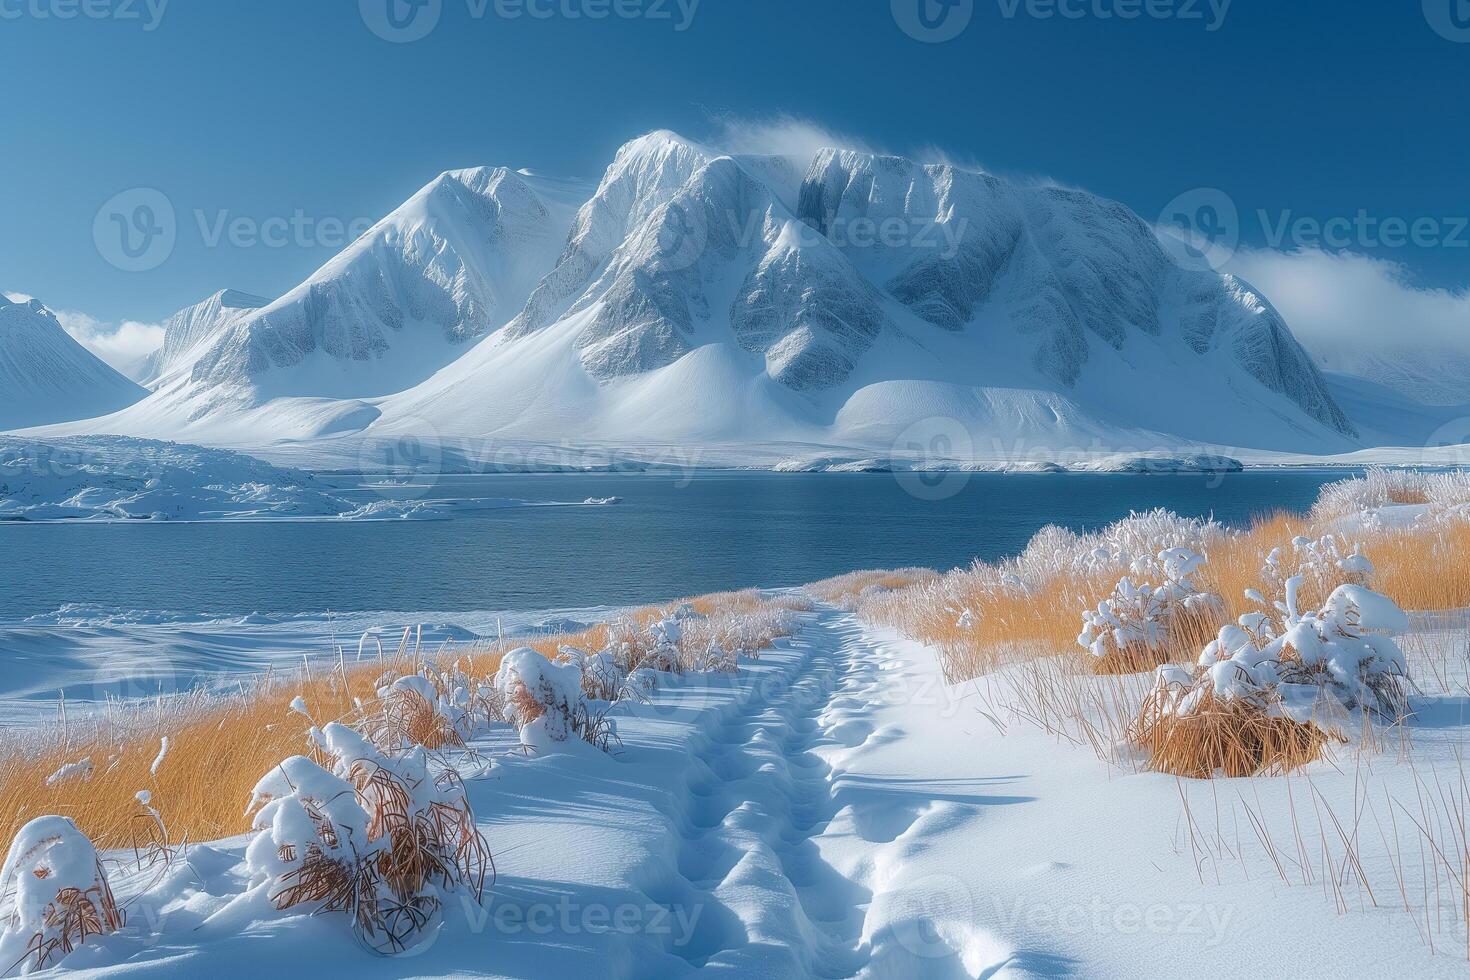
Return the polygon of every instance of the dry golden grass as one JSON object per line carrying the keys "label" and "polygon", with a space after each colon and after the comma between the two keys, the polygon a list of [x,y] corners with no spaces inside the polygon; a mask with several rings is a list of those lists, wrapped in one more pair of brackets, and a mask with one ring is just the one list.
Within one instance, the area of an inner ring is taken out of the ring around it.
{"label": "dry golden grass", "polygon": [[[1115,589],[1120,573],[1090,574],[1060,573],[1025,590],[995,588],[983,579],[964,572],[913,577],[908,584],[876,596],[861,596],[868,583],[882,581],[882,572],[868,572],[814,592],[820,599],[860,597],[857,604],[864,616],[938,648],[948,681],[957,682],[980,676],[1015,661],[1018,650],[1036,657],[1073,652],[1083,609],[1094,608]],[[1208,549],[1208,561],[1194,577],[1201,590],[1219,596],[1224,604],[1216,615],[1176,616],[1165,644],[1157,650],[1131,651],[1090,664],[1099,674],[1151,669],[1161,662],[1192,662],[1221,626],[1247,612],[1268,611],[1244,597],[1247,589],[1261,589],[1264,555],[1279,547],[1290,561],[1293,537],[1326,533],[1299,515],[1273,514],[1258,519],[1250,528],[1217,540]],[[1408,609],[1426,611],[1470,607],[1470,522],[1371,533],[1342,544],[1359,544],[1376,569],[1371,586]],[[1298,601],[1303,610],[1319,606],[1338,582],[1320,582],[1309,577],[1303,584]]]}
{"label": "dry golden grass", "polygon": [[925,568],[906,568],[889,570],[868,570],[858,571],[812,583],[805,587],[804,591],[818,601],[849,609],[865,593],[872,591],[890,591],[905,590],[919,584],[936,581],[941,577],[937,571]]}
{"label": "dry golden grass", "polygon": [[1470,606],[1470,523],[1455,522],[1427,528],[1377,534],[1364,541],[1364,552],[1375,565],[1374,588],[1394,598],[1403,608],[1424,611],[1456,609]]}
{"label": "dry golden grass", "polygon": [[[52,727],[10,739],[0,751],[0,842],[9,841],[28,820],[43,814],[67,815],[101,848],[157,848],[164,833],[135,795],[147,790],[166,830],[167,843],[211,841],[250,830],[243,808],[258,780],[285,757],[308,753],[307,730],[335,721],[359,724],[372,737],[374,726],[388,725],[431,749],[453,745],[456,739],[430,707],[410,692],[397,692],[380,701],[377,688],[384,675],[400,676],[419,672],[426,662],[442,670],[455,663],[472,680],[485,683],[494,676],[504,652],[525,645],[553,659],[563,645],[598,651],[619,631],[631,637],[667,613],[674,604],[631,609],[615,621],[572,633],[548,634],[451,647],[427,655],[411,646],[407,637],[397,650],[379,658],[261,676],[248,688],[229,694],[194,693],[143,704],[115,705],[88,722]],[[803,607],[798,599],[768,598],[753,590],[700,596],[689,601],[716,632],[745,614]],[[93,763],[93,775],[46,785],[47,778],[84,757]],[[741,640],[767,646],[781,631],[775,618],[756,619],[762,626]],[[311,719],[292,711],[291,703],[300,695]],[[153,772],[165,736],[169,747]]]}
{"label": "dry golden grass", "polygon": [[1183,716],[1174,713],[1172,692],[1154,691],[1145,697],[1141,713],[1129,732],[1130,740],[1149,754],[1148,769],[1191,778],[1210,778],[1220,772],[1231,778],[1288,773],[1320,758],[1325,747],[1334,737],[1315,725],[1269,715],[1258,706],[1244,700],[1220,700],[1207,690],[1194,710]]}
{"label": "dry golden grass", "polygon": [[[74,725],[64,734],[54,728],[18,738],[0,757],[0,836],[7,840],[32,817],[52,813],[68,816],[102,848],[142,848],[156,835],[146,810],[136,799],[137,792],[148,791],[172,842],[213,840],[245,832],[250,823],[243,810],[257,781],[283,759],[309,752],[306,735],[311,724],[354,720],[362,714],[358,704],[373,705],[378,701],[376,685],[386,668],[408,674],[418,669],[418,662],[395,658],[282,677],[263,676],[248,690],[226,695],[188,694],[145,705],[117,705],[88,725]],[[46,779],[66,764],[90,757],[95,774],[46,786]],[[499,658],[466,650],[460,655],[470,676],[491,676]],[[297,695],[304,699],[312,720],[290,710]],[[165,736],[169,749],[160,751]]]}

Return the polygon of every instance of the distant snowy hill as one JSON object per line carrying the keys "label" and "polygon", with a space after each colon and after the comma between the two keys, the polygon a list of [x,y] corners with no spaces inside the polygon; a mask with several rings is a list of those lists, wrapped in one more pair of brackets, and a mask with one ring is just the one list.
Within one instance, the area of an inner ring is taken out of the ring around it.
{"label": "distant snowy hill", "polygon": [[803,445],[891,450],[914,427],[958,432],[974,457],[1001,457],[1044,447],[1085,451],[1154,450],[1184,444],[1335,453],[1359,447],[1359,433],[1270,302],[1241,279],[1184,268],[1163,251],[1152,229],[1125,207],[1082,192],[1008,182],[987,174],[837,149],[807,159],[727,155],[662,131],[624,145],[595,190],[502,168],[445,173],[294,290],[268,305],[215,298],[173,318],[150,398],[115,416],[65,428],[230,444],[428,434],[446,439],[622,447]]}
{"label": "distant snowy hill", "polygon": [[84,419],[113,412],[141,400],[148,392],[103,362],[65,332],[55,316],[35,299],[16,304],[0,293],[0,430]]}

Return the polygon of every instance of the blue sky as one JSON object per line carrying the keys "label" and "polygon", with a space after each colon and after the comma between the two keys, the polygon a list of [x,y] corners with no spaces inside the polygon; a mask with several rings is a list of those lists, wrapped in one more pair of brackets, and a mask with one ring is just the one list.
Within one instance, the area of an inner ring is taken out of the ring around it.
{"label": "blue sky", "polygon": [[[1238,233],[1246,247],[1315,248],[1311,222],[1336,221],[1341,246],[1324,249],[1345,274],[1360,257],[1400,287],[1460,291],[1470,284],[1470,234],[1455,219],[1470,213],[1464,95],[1470,88],[1470,0],[1336,3],[1329,0],[682,0],[411,0],[439,19],[423,39],[395,44],[375,34],[391,2],[410,31],[425,24],[405,0],[0,0],[0,287],[112,323],[155,320],[224,286],[276,296],[335,252],[338,225],[382,216],[442,169],[492,163],[595,178],[621,142],[656,127],[703,139],[800,140],[825,130],[882,150],[949,158],[1006,174],[1042,176],[1119,199],[1152,221],[1178,196],[1199,188],[1220,188],[1240,213]],[[158,189],[176,212],[177,238],[167,260],[142,272],[116,268],[95,244],[94,219],[111,196],[138,187]],[[211,230],[232,219],[305,225],[276,244],[210,241]],[[916,40],[920,2],[946,42]],[[1418,242],[1397,243],[1393,221],[1419,224]]]}

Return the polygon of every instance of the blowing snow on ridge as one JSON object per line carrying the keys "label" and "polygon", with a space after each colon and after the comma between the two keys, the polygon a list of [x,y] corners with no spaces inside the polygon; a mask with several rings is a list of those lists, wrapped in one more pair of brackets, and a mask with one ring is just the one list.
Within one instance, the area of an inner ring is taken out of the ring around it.
{"label": "blowing snow on ridge", "polygon": [[1092,451],[1198,445],[1330,454],[1358,448],[1359,433],[1269,300],[1239,278],[1188,268],[1166,253],[1153,229],[1126,207],[1083,192],[1007,181],[987,173],[831,148],[806,157],[733,155],[658,131],[624,145],[596,188],[489,167],[443,174],[297,287],[272,303],[228,290],[172,318],[144,400],[115,414],[46,430],[174,438],[210,444],[260,447],[279,440],[373,439],[428,432],[441,439],[622,447],[695,445],[772,460],[794,445],[892,454],[913,427],[939,421],[961,435],[955,456],[981,460],[1039,448]]}

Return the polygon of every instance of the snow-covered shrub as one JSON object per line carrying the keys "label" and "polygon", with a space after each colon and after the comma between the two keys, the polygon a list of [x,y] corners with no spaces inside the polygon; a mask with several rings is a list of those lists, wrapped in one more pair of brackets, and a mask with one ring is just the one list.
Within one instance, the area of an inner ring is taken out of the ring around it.
{"label": "snow-covered shrub", "polygon": [[576,662],[554,663],[532,648],[520,648],[505,654],[493,683],[504,719],[517,728],[522,744],[530,750],[551,751],[574,736],[606,750],[613,737],[612,725],[605,715],[606,704],[588,700],[584,694],[582,667]]}
{"label": "snow-covered shrub", "polygon": [[422,745],[397,756],[381,753],[364,735],[336,722],[312,733],[317,746],[331,761],[331,771],[303,756],[288,758],[258,782],[246,813],[255,812],[253,837],[245,856],[253,881],[266,886],[274,907],[283,910],[303,906],[349,914],[362,941],[382,953],[400,952],[413,946],[439,914],[446,892],[460,890],[480,898],[490,858],[457,774],[449,768],[436,774]]}
{"label": "snow-covered shrub", "polygon": [[1153,562],[1165,577],[1162,585],[1136,584],[1127,576],[1120,580],[1112,595],[1102,600],[1096,608],[1084,611],[1082,628],[1076,642],[1092,655],[1094,669],[1100,673],[1130,673],[1148,669],[1169,656],[1169,640],[1188,625],[1217,616],[1222,608],[1221,598],[1196,587],[1193,577],[1205,560],[1202,555],[1180,546],[1160,551]]}
{"label": "snow-covered shrub", "polygon": [[595,655],[579,648],[565,645],[559,648],[558,663],[575,665],[580,672],[582,697],[587,700],[612,702],[630,697],[637,698],[640,693],[629,682],[629,674],[620,662],[613,647],[607,647]]}
{"label": "snow-covered shrub", "polygon": [[51,967],[91,937],[109,934],[121,929],[123,921],[95,847],[70,818],[54,815],[38,817],[22,827],[11,845],[0,873],[0,895],[7,907],[0,924],[0,955],[7,970],[18,964],[27,972]]}
{"label": "snow-covered shrub", "polygon": [[1011,589],[1036,589],[1063,575],[1090,575],[1127,574],[1136,579],[1164,579],[1163,556],[1179,549],[1201,555],[1230,532],[1213,521],[1181,517],[1161,508],[1143,513],[1137,513],[1095,532],[1081,534],[1055,526],[1045,527],[1034,536],[1020,556],[990,567],[995,584]]}
{"label": "snow-covered shrub", "polygon": [[682,619],[690,618],[691,610],[681,616],[679,611],[652,624],[648,631],[651,641],[646,648],[646,654],[638,666],[658,672],[669,673],[680,673],[686,668],[681,648],[683,637]]}
{"label": "snow-covered shrub", "polygon": [[1320,609],[1300,614],[1296,608],[1302,580],[1296,577],[1285,582],[1279,635],[1265,613],[1247,613],[1235,624],[1225,625],[1203,651],[1194,669],[1170,665],[1158,668],[1155,684],[1134,726],[1134,739],[1152,751],[1154,767],[1185,775],[1208,775],[1219,768],[1231,776],[1288,770],[1316,758],[1345,713],[1359,711],[1396,722],[1407,709],[1405,657],[1393,638],[1408,630],[1408,618],[1390,598],[1351,583],[1335,588]]}
{"label": "snow-covered shrub", "polygon": [[488,719],[491,712],[491,688],[467,675],[461,664],[457,662],[441,670],[427,663],[416,673],[401,675],[391,672],[377,679],[377,700],[362,707],[362,718],[358,725],[383,752],[396,753],[415,745],[436,749],[462,745],[473,735],[478,724]]}
{"label": "snow-covered shrub", "polygon": [[1298,597],[1303,591],[1320,598],[1329,594],[1338,584],[1370,585],[1374,571],[1373,563],[1362,553],[1361,545],[1354,545],[1350,552],[1336,534],[1327,534],[1317,538],[1299,535],[1292,540],[1290,553],[1275,547],[1265,557],[1261,571],[1262,587],[1247,593],[1247,597],[1263,604],[1269,604],[1284,615],[1289,605],[1294,608]]}
{"label": "snow-covered shrub", "polygon": [[[1324,523],[1371,513],[1391,504],[1416,504],[1429,502],[1428,479],[1425,474],[1415,471],[1390,470],[1372,466],[1363,476],[1335,482],[1322,487],[1310,513],[1310,520],[1315,523]],[[1469,494],[1461,499],[1470,500]],[[1470,484],[1462,484],[1469,490]]]}

